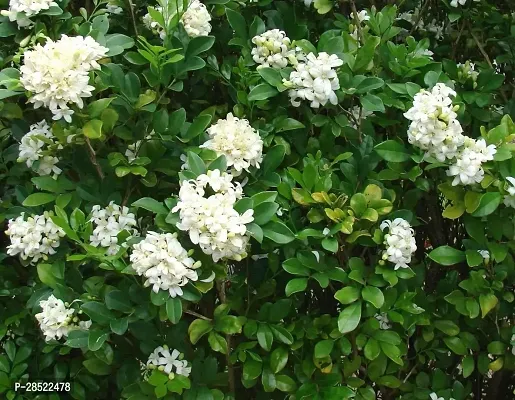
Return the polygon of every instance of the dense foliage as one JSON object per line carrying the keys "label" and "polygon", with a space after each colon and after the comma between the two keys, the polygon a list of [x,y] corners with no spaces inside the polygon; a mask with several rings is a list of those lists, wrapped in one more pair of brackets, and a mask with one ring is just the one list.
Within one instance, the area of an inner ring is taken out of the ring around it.
{"label": "dense foliage", "polygon": [[[515,399],[515,122],[515,4],[510,1],[464,0],[383,1],[289,0],[163,0],[158,4],[135,1],[4,0],[0,26],[0,163],[2,246],[0,257],[0,393],[1,399],[179,399],[196,400],[251,399],[327,400],[420,399]],[[56,391],[42,382],[70,382]],[[30,392],[15,385],[36,382]]]}

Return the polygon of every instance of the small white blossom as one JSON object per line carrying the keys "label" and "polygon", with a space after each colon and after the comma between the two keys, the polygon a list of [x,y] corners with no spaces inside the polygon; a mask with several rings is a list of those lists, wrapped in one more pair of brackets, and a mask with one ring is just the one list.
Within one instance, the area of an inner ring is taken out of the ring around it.
{"label": "small white blossom", "polygon": [[254,61],[262,67],[283,68],[287,66],[289,61],[288,58],[292,53],[292,49],[291,40],[286,36],[285,32],[278,29],[273,29],[265,32],[252,38],[252,42],[257,47],[253,47],[251,53]]}
{"label": "small white blossom", "polygon": [[212,28],[209,22],[211,21],[211,17],[205,5],[198,0],[192,0],[189,4],[188,8],[182,16],[181,21],[186,31],[190,37],[206,36],[210,33]]}
{"label": "small white blossom", "polygon": [[[451,0],[450,4],[451,6],[456,8],[457,7],[460,5],[460,6],[464,6],[467,2],[467,0]],[[479,2],[481,0],[472,0],[475,2]]]}
{"label": "small white blossom", "polygon": [[38,123],[31,125],[29,131],[22,138],[19,147],[19,153],[18,162],[25,162],[30,169],[36,161],[40,161],[36,171],[39,175],[44,176],[49,175],[53,173],[55,177],[63,171],[55,165],[59,162],[58,158],[49,154],[47,148],[49,146],[55,146],[59,147],[50,129],[50,127],[44,119]]}
{"label": "small white blossom", "polygon": [[247,256],[246,249],[250,235],[245,225],[253,221],[253,210],[248,210],[241,214],[234,209],[235,202],[243,197],[241,184],[232,182],[233,176],[227,173],[221,173],[218,169],[199,176],[194,180],[185,180],[181,182],[178,204],[173,208],[173,212],[179,211],[180,221],[177,226],[180,230],[188,231],[191,242],[199,245],[205,254],[211,255],[215,262],[221,259],[232,259],[238,261]]}
{"label": "small white blossom", "polygon": [[470,185],[476,183],[480,183],[484,177],[484,171],[482,167],[482,163],[493,160],[494,155],[497,151],[495,145],[491,145],[487,146],[484,139],[475,140],[470,138],[466,138],[463,146],[456,156],[456,160],[455,164],[450,166],[447,175],[455,177],[451,185],[455,186],[459,184],[464,185]]}
{"label": "small white blossom", "polygon": [[118,15],[123,13],[123,8],[120,7],[117,3],[113,1],[109,1],[106,5],[106,10],[108,13]]}
{"label": "small white blossom", "polygon": [[75,313],[75,309],[68,307],[61,299],[57,299],[54,295],[50,295],[47,300],[42,300],[39,304],[42,309],[41,313],[36,314],[36,318],[40,324],[40,328],[45,336],[45,340],[48,341],[53,339],[58,340],[63,337],[67,337],[70,331],[79,329],[88,330],[92,323],[91,321],[79,321],[78,317],[74,317]]}
{"label": "small white blossom", "polygon": [[120,248],[118,241],[118,234],[125,230],[132,236],[137,236],[138,232],[136,228],[137,223],[134,214],[129,212],[129,208],[120,206],[111,201],[107,207],[102,209],[100,205],[93,206],[91,216],[91,220],[94,226],[92,234],[90,237],[90,244],[95,247],[101,246],[107,249],[107,254],[112,255],[116,254]]}
{"label": "small white blossom", "polygon": [[191,366],[189,366],[188,362],[184,360],[181,360],[182,354],[178,350],[174,349],[172,351],[166,346],[158,346],[154,351],[149,357],[147,364],[147,368],[151,366],[155,368],[163,367],[159,369],[168,374],[174,373],[188,377],[191,372]]}
{"label": "small white blossom", "polygon": [[430,394],[430,400],[446,400],[442,397],[438,397],[438,395],[434,392]]}
{"label": "small white blossom", "polygon": [[401,218],[397,218],[392,221],[386,220],[381,223],[380,229],[384,231],[388,227],[388,232],[384,238],[384,242],[387,247],[385,252],[383,258],[395,264],[394,270],[401,268],[408,268],[408,265],[411,261],[411,255],[415,252],[417,248],[413,229],[407,221]]}
{"label": "small white blossom", "polygon": [[509,207],[515,208],[515,178],[513,177],[508,177],[506,178],[510,185],[507,189],[508,193],[508,194],[504,196],[504,204]]}
{"label": "small white blossom", "polygon": [[312,5],[313,0],[302,0],[304,4],[306,7],[310,7],[311,3]]}
{"label": "small white blossom", "polygon": [[95,88],[89,84],[89,71],[100,68],[97,61],[107,56],[108,49],[100,45],[91,37],[84,37],[80,36],[72,37],[62,35],[60,39],[55,42],[48,38],[45,46],[37,45],[33,49],[24,53],[24,64],[20,68],[20,81],[24,88],[31,93],[29,102],[34,103],[34,109],[43,106],[49,108],[54,115],[54,120],[63,118],[70,123],[73,110],[69,109],[69,104],[75,104],[81,109],[84,105],[83,98],[92,97],[92,92]]}
{"label": "small white blossom", "polygon": [[354,129],[358,129],[358,124],[361,119],[361,123],[369,117],[374,116],[374,113],[363,108],[359,106],[354,106],[350,111],[353,117],[350,122],[350,126],[354,128]]}
{"label": "small white blossom", "polygon": [[262,154],[263,142],[259,134],[255,129],[251,127],[249,121],[245,119],[240,119],[229,113],[226,118],[218,120],[216,124],[212,125],[207,131],[210,139],[199,147],[211,149],[219,156],[224,155],[227,162],[227,166],[232,167],[239,172],[243,170],[248,171],[251,166],[258,168],[263,158]]}
{"label": "small white blossom", "polygon": [[488,260],[490,259],[490,255],[489,251],[485,250],[478,250],[478,252],[481,256],[483,259]]}
{"label": "small white blossom", "polygon": [[389,329],[391,328],[391,324],[389,319],[386,313],[382,312],[384,313],[379,313],[374,316],[379,322],[380,329],[385,330]]}
{"label": "small white blossom", "polygon": [[[351,23],[354,28],[350,35],[354,38],[353,39],[357,41],[359,40],[358,33],[359,33],[358,28],[355,24],[356,24],[356,19],[354,13],[351,13],[349,17]],[[369,16],[367,11],[366,10],[362,10],[357,13],[357,20],[360,25],[369,20],[370,20],[370,16]]]}
{"label": "small white blossom", "polygon": [[[190,0],[188,7],[181,17],[181,22],[189,37],[208,36],[212,28],[210,24],[211,17],[204,4],[203,4],[198,0]],[[152,18],[152,16],[148,13],[143,16],[142,20],[145,26],[155,34],[159,34],[160,38],[164,39],[166,35],[165,28]],[[154,9],[163,15],[163,19],[167,17],[163,14],[163,8],[159,6]],[[166,23],[167,23],[176,15],[173,14],[168,16]],[[182,2],[179,6],[179,11],[182,11]]]}
{"label": "small white blossom", "polygon": [[512,345],[512,354],[515,355],[515,334],[513,334],[511,338],[511,341],[510,341]]}
{"label": "small white blossom", "polygon": [[1,14],[8,17],[11,22],[17,21],[18,27],[29,27],[33,25],[33,22],[29,19],[42,11],[47,10],[53,6],[59,6],[54,0],[9,0],[9,10],[2,10]]}
{"label": "small white blossom", "polygon": [[152,290],[156,293],[160,290],[168,291],[172,297],[183,294],[181,287],[185,285],[190,281],[198,281],[198,275],[195,269],[200,267],[200,262],[195,262],[188,254],[177,239],[177,234],[166,233],[164,234],[159,234],[155,232],[148,232],[144,240],[134,245],[130,259],[133,268],[137,274],[146,277],[145,286],[152,286]]}
{"label": "small white blossom", "polygon": [[31,262],[34,263],[41,259],[45,260],[48,259],[48,255],[52,255],[56,253],[56,249],[60,244],[60,238],[64,236],[64,232],[50,219],[51,213],[46,212],[42,215],[29,216],[25,221],[24,214],[21,215],[14,220],[10,220],[6,233],[10,238],[11,243],[7,248],[7,254],[14,256],[19,254],[23,260],[32,259]]}
{"label": "small white blossom", "polygon": [[470,78],[474,81],[476,81],[479,75],[479,72],[475,70],[475,64],[467,60],[465,64],[460,63],[456,65],[459,71],[459,74],[463,75],[468,78]]}
{"label": "small white blossom", "polygon": [[338,77],[336,72],[336,68],[342,65],[343,61],[336,56],[321,52],[317,57],[314,53],[307,54],[305,62],[300,62],[295,66],[295,70],[291,72],[289,79],[284,81],[284,85],[290,89],[289,94],[291,104],[295,107],[300,106],[302,100],[310,101],[311,108],[318,108],[326,105],[328,101],[335,106],[338,102],[335,91],[340,88]]}

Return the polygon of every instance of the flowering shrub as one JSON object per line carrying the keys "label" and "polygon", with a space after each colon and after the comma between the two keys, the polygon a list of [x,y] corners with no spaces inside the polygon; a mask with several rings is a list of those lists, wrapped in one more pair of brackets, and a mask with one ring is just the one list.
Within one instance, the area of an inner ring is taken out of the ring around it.
{"label": "flowering shrub", "polygon": [[[0,256],[0,399],[196,400],[267,399],[308,400],[417,400],[515,399],[515,99],[515,5],[508,1],[470,0],[343,1],[329,0],[161,0],[157,2],[12,0],[4,2],[0,20],[0,137],[2,252]],[[69,392],[25,391],[16,385],[31,382],[69,382]]]}

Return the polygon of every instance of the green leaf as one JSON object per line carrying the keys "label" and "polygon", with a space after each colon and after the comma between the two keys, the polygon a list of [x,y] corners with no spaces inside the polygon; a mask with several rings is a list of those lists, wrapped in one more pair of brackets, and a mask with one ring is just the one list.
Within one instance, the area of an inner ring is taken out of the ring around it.
{"label": "green leaf", "polygon": [[172,298],[174,297],[167,299],[166,306],[166,311],[168,318],[172,323],[173,324],[177,324],[180,320],[181,319],[183,310],[182,305],[181,299],[178,297]]}
{"label": "green leaf", "polygon": [[260,323],[258,327],[257,334],[257,339],[259,344],[264,350],[269,351],[270,351],[273,343],[273,334],[270,328],[267,324],[261,323]]}
{"label": "green leaf", "polygon": [[378,309],[382,307],[384,303],[385,299],[383,294],[381,290],[379,288],[372,286],[367,286],[363,288],[362,292],[362,296],[364,300],[374,305]]}
{"label": "green leaf", "polygon": [[269,239],[276,243],[281,244],[287,244],[295,240],[295,236],[291,230],[287,226],[280,222],[271,221],[262,227],[264,237]]}
{"label": "green leaf", "polygon": [[283,262],[282,266],[284,270],[290,274],[297,275],[305,276],[309,276],[310,272],[308,268],[303,265],[297,258],[292,258]]}
{"label": "green leaf", "polygon": [[278,94],[279,93],[277,89],[265,83],[262,83],[252,88],[248,96],[248,101],[260,101],[265,100]]}
{"label": "green leaf", "polygon": [[198,36],[191,39],[188,45],[186,52],[186,57],[195,56],[201,53],[210,49],[213,45],[215,41],[215,36]]}
{"label": "green leaf", "polygon": [[102,376],[111,374],[111,370],[110,366],[98,359],[94,358],[87,360],[83,361],[84,366],[90,373],[94,375],[98,375]]}
{"label": "green leaf", "polygon": [[84,348],[88,347],[88,339],[89,335],[88,331],[80,330],[72,330],[68,335],[66,340],[65,345],[72,348]]}
{"label": "green leaf", "polygon": [[242,378],[246,380],[253,380],[258,378],[262,371],[262,362],[249,358],[245,362],[243,366],[243,369]]}
{"label": "green leaf", "polygon": [[337,291],[334,296],[340,303],[345,304],[349,304],[354,302],[360,298],[360,289],[355,287],[347,286]]}
{"label": "green leaf", "polygon": [[133,309],[128,296],[120,290],[114,290],[109,292],[105,297],[106,307],[111,310],[115,310],[127,313],[130,313]]}
{"label": "green leaf", "polygon": [[266,82],[272,86],[277,87],[281,85],[282,85],[282,77],[280,73],[277,69],[269,67],[263,67],[256,70],[259,74]]}
{"label": "green leaf", "polygon": [[81,308],[91,319],[93,321],[98,323],[107,325],[111,320],[117,317],[102,303],[94,301],[90,301],[83,304]]}
{"label": "green leaf", "polygon": [[210,346],[214,351],[219,352],[223,354],[227,354],[227,342],[225,338],[219,334],[213,331],[211,331],[208,336],[208,342]]}
{"label": "green leaf", "polygon": [[106,40],[106,46],[109,50],[107,55],[110,57],[121,54],[126,49],[130,48],[134,46],[134,40],[128,36],[122,34],[116,33],[112,33],[114,34],[109,34],[105,36]]}
{"label": "green leaf", "polygon": [[376,151],[384,160],[397,163],[406,161],[410,159],[410,156],[407,151],[405,147],[400,143],[394,140],[388,140],[375,146]]}
{"label": "green leaf", "polygon": [[37,264],[37,270],[38,276],[41,282],[50,287],[55,289],[58,283],[62,283],[62,276],[59,276],[58,268],[58,264]]}
{"label": "green leaf", "polygon": [[497,209],[501,202],[502,198],[501,194],[498,192],[488,192],[483,195],[480,200],[478,208],[472,213],[472,216],[477,217],[483,217],[491,214]]}
{"label": "green leaf", "polygon": [[474,356],[468,355],[463,358],[462,363],[462,370],[463,376],[464,378],[468,378],[473,372],[475,368]]}
{"label": "green leaf", "polygon": [[305,125],[303,124],[299,121],[292,118],[285,118],[287,119],[283,119],[275,125],[275,128],[276,132],[281,132],[298,129],[305,128]]}
{"label": "green leaf", "polygon": [[83,126],[82,130],[85,136],[86,136],[91,139],[99,139],[102,135],[102,128],[103,124],[102,120],[94,119],[89,121]]}
{"label": "green leaf", "polygon": [[334,341],[327,339],[329,340],[324,340],[320,341],[315,345],[314,352],[314,357],[317,358],[323,358],[328,357],[333,349],[334,345]]}
{"label": "green leaf", "polygon": [[230,25],[235,32],[236,36],[246,41],[248,40],[247,26],[244,18],[242,14],[226,7],[226,13],[228,21]]}
{"label": "green leaf", "polygon": [[365,110],[369,111],[370,112],[384,112],[385,108],[382,99],[377,96],[370,94],[368,94],[360,98],[361,104]]}
{"label": "green leaf", "polygon": [[213,324],[209,321],[201,319],[195,319],[190,325],[188,329],[189,338],[192,344],[196,344],[200,339],[203,336],[213,330]]}
{"label": "green leaf", "polygon": [[448,266],[457,264],[464,261],[466,257],[464,252],[453,248],[449,246],[445,245],[446,246],[441,246],[433,250],[429,254],[429,258],[430,258],[437,263],[441,265]]}
{"label": "green leaf", "polygon": [[[210,123],[212,118],[211,114],[201,114],[194,119],[192,123],[187,130],[182,136],[183,141],[187,142],[198,136],[203,132],[204,132],[207,127]],[[173,113],[171,118],[172,120]]]}
{"label": "green leaf", "polygon": [[118,335],[122,335],[127,331],[128,327],[128,318],[116,318],[118,319],[111,320],[110,323],[110,327],[112,332]]}
{"label": "green leaf", "polygon": [[296,278],[289,281],[286,286],[285,291],[286,296],[288,297],[295,293],[302,292],[307,288],[308,278]]}
{"label": "green leaf", "polygon": [[254,207],[254,223],[259,225],[263,225],[269,222],[276,213],[279,207],[278,203],[270,202],[264,202]]}
{"label": "green leaf", "polygon": [[283,160],[285,155],[285,147],[282,145],[277,145],[270,148],[267,152],[263,160],[263,165],[262,167],[264,175],[274,171],[279,167]]}
{"label": "green leaf", "polygon": [[110,103],[116,98],[113,97],[109,98],[105,98],[94,101],[88,105],[88,111],[89,115],[91,118],[95,118],[99,117],[102,113],[110,104]]}
{"label": "green leaf", "polygon": [[479,296],[479,302],[482,314],[482,318],[486,318],[485,317],[489,312],[495,308],[498,303],[498,299],[494,294],[490,293],[488,294],[483,294]]}
{"label": "green leaf", "polygon": [[206,167],[204,161],[196,154],[192,152],[188,152],[187,159],[188,166],[190,171],[194,173],[197,176],[206,173]]}
{"label": "green leaf", "polygon": [[338,242],[336,238],[324,238],[321,243],[323,248],[328,251],[335,253],[338,251],[338,246],[339,248]]}
{"label": "green leaf", "polygon": [[91,351],[95,351],[99,350],[107,339],[109,334],[106,332],[99,330],[89,330],[88,343],[88,349]]}
{"label": "green leaf", "polygon": [[361,319],[361,302],[358,302],[347,307],[339,314],[338,321],[338,328],[341,333],[347,333],[352,331],[356,329]]}
{"label": "green leaf", "polygon": [[289,357],[288,350],[284,347],[279,347],[273,351],[270,356],[270,366],[273,373],[277,373],[284,369],[288,361],[288,355]]}
{"label": "green leaf", "polygon": [[382,79],[375,77],[367,77],[361,81],[357,86],[356,89],[356,93],[366,93],[372,90],[380,88],[384,85],[384,81]]}
{"label": "green leaf", "polygon": [[453,322],[449,320],[437,320],[435,321],[434,322],[434,326],[438,329],[444,333],[449,336],[455,336],[459,334],[460,330],[459,326],[457,325]]}
{"label": "green leaf", "polygon": [[45,193],[35,193],[30,195],[22,202],[23,206],[30,207],[34,207],[49,203],[55,200],[57,196],[55,194]]}
{"label": "green leaf", "polygon": [[456,337],[447,337],[443,338],[444,343],[448,346],[450,350],[459,355],[463,355],[463,356],[468,354],[467,348],[464,344],[460,338],[455,336]]}
{"label": "green leaf", "polygon": [[133,203],[132,204],[133,207],[143,208],[144,209],[152,212],[156,214],[162,214],[166,215],[170,212],[169,211],[162,203],[154,199],[149,197],[145,197],[138,200]]}
{"label": "green leaf", "polygon": [[289,393],[293,392],[296,390],[297,386],[294,380],[290,377],[286,375],[276,375],[276,386],[278,390]]}
{"label": "green leaf", "polygon": [[230,335],[238,334],[242,332],[242,321],[237,317],[233,315],[224,315],[218,318],[215,318],[215,329],[224,333]]}

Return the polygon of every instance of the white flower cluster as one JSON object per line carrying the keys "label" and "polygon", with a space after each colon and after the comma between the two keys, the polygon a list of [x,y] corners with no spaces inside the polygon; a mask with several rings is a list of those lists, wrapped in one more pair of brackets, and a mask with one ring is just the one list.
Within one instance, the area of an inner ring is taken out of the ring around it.
{"label": "white flower cluster", "polygon": [[168,291],[172,297],[183,294],[181,287],[185,285],[190,281],[198,281],[198,273],[194,270],[202,266],[199,261],[195,262],[188,254],[177,239],[177,234],[166,233],[162,234],[149,231],[144,240],[134,245],[130,259],[133,268],[137,274],[146,278],[145,287],[152,286],[152,290],[156,293],[160,290]]}
{"label": "white flower cluster", "polygon": [[452,105],[452,97],[456,96],[456,92],[442,83],[437,83],[431,91],[423,90],[415,95],[413,106],[403,115],[411,121],[408,132],[408,141],[415,146],[425,150],[427,155],[435,158],[439,161],[454,160],[447,173],[450,176],[454,176],[453,185],[466,185],[481,182],[484,175],[482,163],[493,159],[496,149],[494,145],[487,146],[483,139],[474,140],[463,135],[463,130],[456,114],[457,108]]}
{"label": "white flower cluster", "polygon": [[336,68],[342,65],[343,61],[336,56],[321,52],[317,57],[314,53],[307,54],[305,62],[300,62],[295,65],[295,71],[292,71],[288,80],[284,80],[283,83],[286,87],[290,88],[289,93],[291,104],[295,107],[300,106],[302,100],[309,100],[311,108],[318,108],[326,105],[328,101],[335,106],[338,101],[335,91],[340,88],[338,77],[336,72]]}
{"label": "white flower cluster", "polygon": [[53,339],[57,340],[68,336],[69,332],[79,329],[84,330],[88,330],[92,323],[91,321],[80,321],[76,314],[75,309],[70,308],[68,304],[57,298],[53,295],[50,295],[47,300],[42,300],[39,304],[43,311],[35,316],[39,323],[42,331],[45,336],[45,340],[48,341]]}
{"label": "white flower cluster", "polygon": [[211,149],[216,152],[218,156],[224,155],[228,166],[234,168],[238,173],[245,169],[247,172],[252,165],[258,169],[263,158],[262,154],[263,142],[259,134],[250,124],[248,120],[235,117],[230,112],[226,118],[218,120],[217,123],[208,128],[207,132],[210,138],[203,144],[199,147]]}
{"label": "white flower cluster", "polygon": [[378,321],[379,323],[380,329],[385,330],[390,329],[392,326],[388,317],[386,313],[384,312],[380,313],[379,313],[374,316]]}
{"label": "white flower cluster", "polygon": [[123,13],[123,8],[122,8],[117,4],[115,2],[109,1],[106,5],[106,9],[107,13],[118,15]]}
{"label": "white flower cluster", "polygon": [[29,27],[33,25],[33,22],[29,19],[42,11],[47,10],[52,6],[59,6],[54,0],[9,0],[9,10],[2,10],[1,14],[8,17],[11,22],[16,21],[18,27]]}
{"label": "white flower cluster", "polygon": [[[206,7],[198,0],[191,0],[188,7],[181,17],[181,22],[189,37],[208,36],[212,28],[210,24],[211,17]],[[165,39],[166,33],[164,27],[154,20],[151,15],[147,13],[144,15],[142,20],[146,27],[154,33],[159,35],[161,39]],[[154,9],[163,15],[163,8],[158,6]],[[167,19],[169,22],[174,15],[170,15]]]}
{"label": "white flower cluster", "polygon": [[90,219],[95,226],[90,239],[90,244],[95,247],[101,246],[107,248],[107,255],[115,255],[120,248],[118,241],[118,234],[125,230],[132,236],[137,236],[138,232],[136,228],[137,223],[134,214],[129,212],[128,208],[124,206],[122,207],[111,201],[107,207],[102,209],[100,205],[93,206]]}
{"label": "white flower cluster", "polygon": [[55,177],[63,171],[56,165],[59,161],[58,158],[49,154],[48,146],[56,146],[59,150],[63,147],[57,143],[50,129],[50,127],[45,120],[39,122],[30,126],[30,130],[22,138],[19,147],[19,153],[18,162],[25,162],[30,169],[37,160],[38,163],[36,172],[41,176],[49,175],[53,173]]}
{"label": "white flower cluster", "polygon": [[188,377],[191,372],[191,366],[188,366],[188,362],[182,359],[184,355],[174,348],[171,352],[167,345],[157,347],[149,357],[147,364],[147,368],[152,369],[158,368],[157,369],[169,375],[170,380],[174,378],[174,373]]}
{"label": "white flower cluster", "polygon": [[[450,5],[455,8],[459,6],[457,5],[464,6],[467,2],[467,0],[451,0]],[[472,0],[475,2],[479,2],[481,0]]]}
{"label": "white flower cluster", "polygon": [[507,190],[508,194],[504,196],[504,204],[509,207],[515,208],[515,178],[513,177],[508,177],[506,178],[510,185]]}
{"label": "white flower cluster", "polygon": [[252,43],[257,46],[253,48],[251,53],[254,61],[262,67],[285,68],[289,62],[289,56],[294,54],[291,41],[286,35],[285,32],[278,29],[273,29],[265,32],[252,38]]}
{"label": "white flower cluster", "polygon": [[311,3],[312,5],[313,0],[302,0],[304,4],[306,7],[310,7]]}
{"label": "white flower cluster", "polygon": [[380,229],[384,231],[388,227],[388,232],[384,238],[387,249],[382,258],[395,264],[394,270],[401,268],[408,268],[408,265],[411,261],[411,255],[417,250],[416,242],[414,236],[414,231],[408,222],[401,218],[397,218],[392,221],[387,219],[380,224]]}
{"label": "white flower cluster", "polygon": [[218,169],[201,175],[194,180],[185,180],[181,182],[178,204],[173,208],[173,212],[180,211],[180,223],[176,224],[179,229],[189,232],[190,240],[201,247],[204,253],[211,255],[215,262],[224,258],[239,261],[247,256],[246,249],[249,239],[249,235],[245,225],[253,221],[253,210],[248,210],[240,215],[234,208],[236,201],[242,198],[242,189],[240,183],[232,183],[233,175],[226,173],[221,173]]}
{"label": "white flower cluster", "polygon": [[477,251],[481,256],[484,260],[489,260],[490,258],[490,254],[488,250],[477,250]]}
{"label": "white flower cluster", "polygon": [[19,254],[23,260],[31,258],[33,263],[41,259],[45,260],[48,259],[48,255],[52,255],[56,253],[55,248],[59,247],[60,243],[60,238],[65,235],[62,229],[55,224],[50,218],[51,214],[46,212],[42,215],[29,216],[25,221],[23,213],[14,220],[10,220],[6,233],[10,238],[11,243],[7,248],[7,254],[14,256]]}
{"label": "white flower cluster", "polygon": [[[420,6],[411,11],[399,14],[398,19],[406,20],[413,25],[417,24],[416,28],[418,31],[427,32],[434,34],[436,40],[440,40],[444,38],[445,24],[434,19],[429,22],[424,22],[423,18],[419,18],[421,10]],[[408,33],[408,31],[405,32]]]}
{"label": "white flower cluster", "polygon": [[[359,34],[358,26],[354,25],[356,24],[356,19],[353,12],[349,17],[350,20],[353,28],[353,30],[350,35],[354,40],[359,41],[358,33]],[[357,19],[360,26],[365,22],[369,20],[370,20],[370,16],[369,16],[367,11],[365,10],[361,10],[361,11],[357,13]]]}
{"label": "white flower cluster", "polygon": [[109,50],[99,44],[91,37],[84,37],[80,36],[72,37],[62,35],[58,41],[47,40],[45,46],[37,45],[33,49],[24,53],[24,64],[20,69],[20,81],[24,88],[32,94],[29,100],[37,108],[45,106],[54,114],[53,119],[57,120],[64,118],[67,122],[71,122],[71,115],[75,112],[67,105],[74,104],[80,108],[84,105],[83,98],[92,96],[92,92],[95,88],[89,84],[89,71],[100,68],[97,61],[105,57]]}

